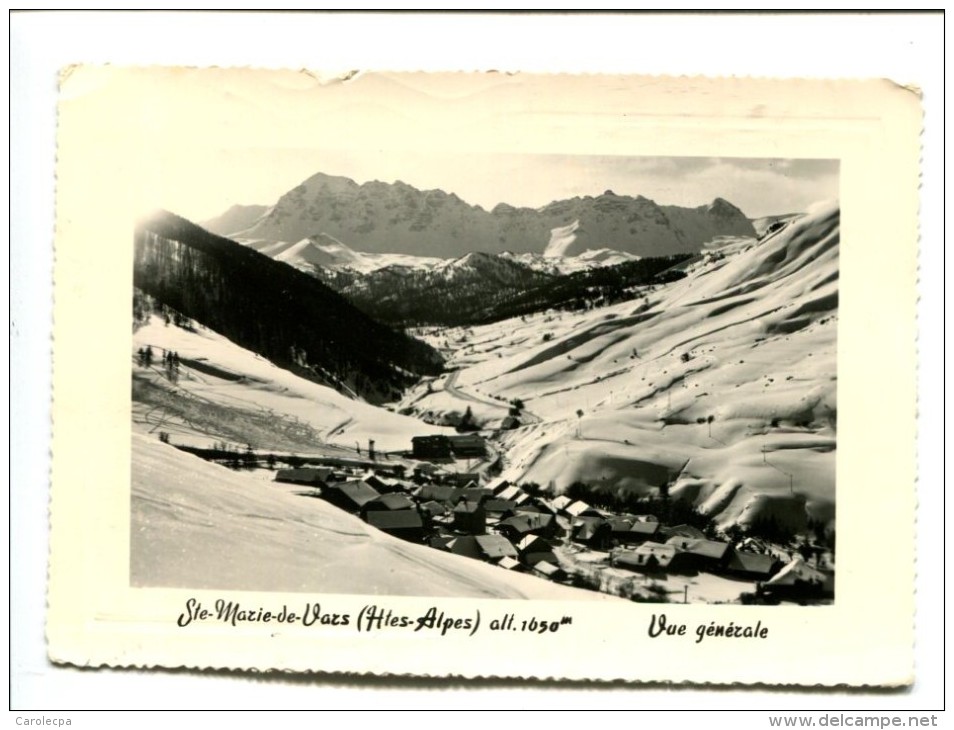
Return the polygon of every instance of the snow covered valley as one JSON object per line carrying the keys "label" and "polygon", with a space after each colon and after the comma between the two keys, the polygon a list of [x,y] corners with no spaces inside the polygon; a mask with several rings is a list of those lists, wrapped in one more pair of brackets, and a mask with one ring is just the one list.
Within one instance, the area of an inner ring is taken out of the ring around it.
{"label": "snow covered valley", "polygon": [[[596,522],[628,521],[627,534],[647,520],[639,506],[681,503],[708,522],[706,536],[661,523],[648,544],[660,544],[653,571],[676,553],[692,552],[685,539],[737,545],[759,536],[753,553],[777,559],[773,575],[805,574],[818,583],[821,552],[830,571],[835,509],[839,211],[836,204],[821,205],[763,238],[720,238],[680,267],[684,278],[643,287],[629,301],[573,312],[552,310],[480,326],[424,330],[418,334],[445,356],[446,372],[423,379],[391,408],[381,408],[301,377],[193,322],[180,327],[152,313],[133,335],[132,582],[137,585],[378,594],[548,598],[610,598],[574,583],[641,600],[683,600],[734,601],[755,590],[755,568],[742,579],[710,576],[706,570],[673,571],[662,590],[658,573],[641,569],[635,546],[614,531],[602,539]],[[434,528],[416,544],[386,534],[360,515],[311,496],[323,491],[272,481],[274,470],[247,473],[200,460],[175,446],[253,453],[330,464],[364,460],[363,471],[343,470],[346,482],[372,480],[368,459],[404,472],[417,509]],[[477,534],[507,536],[506,521],[533,513],[553,516],[547,562],[563,576],[552,579],[518,548],[525,537],[544,535],[535,529],[506,539],[515,551],[467,553],[465,519],[456,515],[469,496],[460,491],[445,502],[426,491],[432,479],[434,489],[475,489],[486,515]],[[416,453],[419,437],[454,438],[466,414],[486,447],[479,456],[433,458]],[[416,466],[432,465],[410,482]],[[813,548],[797,556],[794,542]]]}

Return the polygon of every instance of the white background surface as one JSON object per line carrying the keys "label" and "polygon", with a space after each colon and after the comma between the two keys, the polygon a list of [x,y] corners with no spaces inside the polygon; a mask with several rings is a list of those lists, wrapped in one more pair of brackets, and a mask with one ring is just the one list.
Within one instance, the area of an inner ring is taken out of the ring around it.
{"label": "white background surface", "polygon": [[[747,709],[756,713],[707,716],[706,725],[767,727],[767,711],[924,711],[941,709],[943,694],[943,429],[942,412],[943,240],[942,217],[943,151],[943,17],[938,15],[876,16],[602,15],[546,16],[320,15],[31,13],[11,16],[11,189],[11,470],[10,533],[11,708],[26,710],[9,716],[56,716],[55,709],[170,708],[508,708]],[[923,89],[925,115],[921,258],[920,351],[921,360],[917,655],[917,682],[910,691],[884,693],[639,688],[437,682],[195,674],[183,672],[89,671],[53,667],[46,662],[43,634],[47,549],[46,530],[56,71],[65,64],[82,63],[217,65],[402,70],[430,69],[618,72],[786,77],[888,77]]]}

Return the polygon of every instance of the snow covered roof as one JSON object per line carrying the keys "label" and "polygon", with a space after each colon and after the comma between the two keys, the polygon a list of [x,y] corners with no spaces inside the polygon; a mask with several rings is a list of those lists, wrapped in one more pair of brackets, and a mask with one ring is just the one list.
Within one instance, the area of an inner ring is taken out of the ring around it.
{"label": "snow covered roof", "polygon": [[615,555],[615,560],[617,564],[634,566],[638,568],[654,564],[660,567],[668,566],[677,553],[675,546],[652,542],[645,542],[634,551],[623,551]]}
{"label": "snow covered roof", "polygon": [[495,494],[501,490],[505,488],[510,484],[508,480],[502,477],[498,477],[486,483],[485,487]]}
{"label": "snow covered roof", "polygon": [[651,536],[656,534],[659,530],[660,524],[657,522],[649,522],[637,521],[632,523],[629,529],[629,532],[640,535],[647,535]]}
{"label": "snow covered roof", "polygon": [[560,495],[553,498],[549,503],[557,510],[565,510],[573,501],[568,497],[564,495]]}
{"label": "snow covered roof", "polygon": [[589,509],[591,506],[581,501],[575,501],[568,505],[565,509],[566,512],[574,516],[578,516]]}
{"label": "snow covered roof", "polygon": [[517,486],[510,485],[496,493],[499,498],[509,500],[514,500],[519,495],[523,493]]}
{"label": "snow covered roof", "polygon": [[323,495],[331,497],[336,492],[342,495],[349,501],[359,507],[380,496],[379,493],[363,481],[351,481],[343,483],[329,485],[324,488]]}
{"label": "snow covered roof", "polygon": [[796,555],[794,559],[786,565],[774,576],[765,585],[794,585],[795,583],[802,582],[821,584],[825,583],[825,574],[818,570],[808,565],[800,555]]}
{"label": "snow covered roof", "polygon": [[542,538],[536,535],[528,534],[530,535],[526,535],[517,542],[516,546],[519,551],[523,552],[534,546],[536,543],[540,543],[541,547],[546,550],[550,550],[550,545]]}
{"label": "snow covered roof", "polygon": [[728,543],[713,540],[689,538],[678,536],[668,538],[667,543],[687,552],[713,559],[720,560],[725,556],[726,552],[730,547]]}
{"label": "snow covered roof", "polygon": [[483,554],[489,558],[509,557],[516,558],[518,554],[516,549],[510,541],[503,537],[498,535],[482,535],[474,537]]}
{"label": "snow covered roof", "polygon": [[534,565],[534,569],[548,577],[554,577],[560,573],[561,569],[557,566],[547,561],[539,561]]}

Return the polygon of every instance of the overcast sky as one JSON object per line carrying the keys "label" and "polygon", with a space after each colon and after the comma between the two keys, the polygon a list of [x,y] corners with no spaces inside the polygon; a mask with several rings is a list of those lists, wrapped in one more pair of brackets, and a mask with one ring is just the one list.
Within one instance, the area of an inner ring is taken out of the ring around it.
{"label": "overcast sky", "polygon": [[[772,108],[755,104],[738,130],[720,131],[696,111],[693,93],[661,93],[653,81],[635,84],[621,77],[527,77],[519,74],[363,75],[348,81],[329,81],[304,72],[242,71],[220,69],[147,71],[87,70],[74,71],[64,88],[65,105],[74,104],[102,136],[104,156],[112,146],[120,168],[132,168],[142,209],[163,207],[198,222],[216,216],[235,204],[273,204],[278,197],[316,172],[350,177],[358,182],[400,180],[422,189],[439,188],[488,209],[501,202],[535,208],[557,199],[612,190],[619,195],[642,195],[664,205],[698,206],[723,196],[750,217],[801,211],[814,201],[838,197],[839,162],[779,156],[793,147],[764,117]],[[711,88],[698,92],[699,104],[711,103]]]}

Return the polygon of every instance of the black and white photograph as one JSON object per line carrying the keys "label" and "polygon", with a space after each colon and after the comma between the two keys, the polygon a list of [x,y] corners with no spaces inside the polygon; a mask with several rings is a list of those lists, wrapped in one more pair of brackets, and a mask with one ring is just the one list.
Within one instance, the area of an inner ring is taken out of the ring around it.
{"label": "black and white photograph", "polygon": [[182,12],[56,12],[11,14],[11,707],[18,725],[81,723],[75,708],[454,708],[453,724],[481,722],[469,709],[597,710],[704,712],[717,725],[805,726],[936,725],[932,698],[942,698],[943,577],[939,339],[941,256],[939,197],[942,23],[896,14],[821,14]]}
{"label": "black and white photograph", "polygon": [[[486,143],[512,126],[554,125],[529,109],[535,81],[496,74],[369,74],[321,81],[290,74],[210,69],[146,76],[160,98],[174,100],[151,117],[154,165],[130,239],[133,252],[130,359],[132,423],[129,580],[130,586],[339,594],[620,601],[647,603],[825,606],[835,602],[837,499],[840,164],[836,158],[723,155],[629,154],[624,150],[500,150]],[[222,139],[189,136],[196,118]],[[598,131],[611,138],[626,123],[624,114]],[[558,82],[568,94],[580,94],[580,78]]]}

